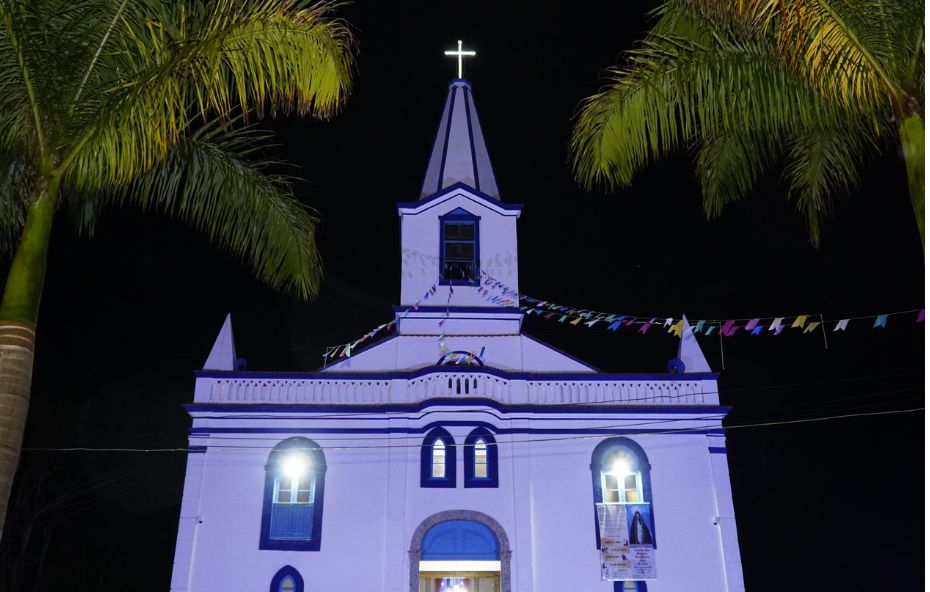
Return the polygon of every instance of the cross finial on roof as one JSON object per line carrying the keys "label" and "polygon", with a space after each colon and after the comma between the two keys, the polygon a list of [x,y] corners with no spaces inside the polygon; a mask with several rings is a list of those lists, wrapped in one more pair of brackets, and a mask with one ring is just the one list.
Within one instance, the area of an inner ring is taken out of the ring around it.
{"label": "cross finial on roof", "polygon": [[458,39],[458,47],[457,51],[453,50],[448,50],[443,53],[447,56],[456,56],[458,60],[458,78],[463,79],[463,66],[462,57],[465,56],[471,57],[476,56],[476,52],[472,50],[463,51],[462,46],[462,41]]}

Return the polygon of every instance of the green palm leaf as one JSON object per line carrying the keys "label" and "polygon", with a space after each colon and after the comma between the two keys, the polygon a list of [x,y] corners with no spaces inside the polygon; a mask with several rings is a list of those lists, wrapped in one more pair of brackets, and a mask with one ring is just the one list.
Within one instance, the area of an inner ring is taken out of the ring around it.
{"label": "green palm leaf", "polygon": [[184,221],[205,234],[215,244],[245,260],[257,275],[273,287],[307,297],[317,292],[320,276],[320,262],[314,239],[316,219],[293,195],[289,179],[268,174],[267,169],[275,162],[255,159],[255,146],[269,145],[269,134],[253,129],[226,129],[215,123],[180,140],[156,166],[115,191],[105,191],[87,198],[92,209],[113,205],[135,207]]}

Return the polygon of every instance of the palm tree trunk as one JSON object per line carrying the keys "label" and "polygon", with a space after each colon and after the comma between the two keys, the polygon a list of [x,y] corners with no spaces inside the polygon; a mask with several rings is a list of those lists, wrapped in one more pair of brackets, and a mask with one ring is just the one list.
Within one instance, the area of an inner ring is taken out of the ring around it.
{"label": "palm tree trunk", "polygon": [[921,116],[915,112],[900,119],[898,131],[906,167],[911,202],[919,229],[921,244],[925,251],[924,188],[924,123]]}
{"label": "palm tree trunk", "polygon": [[57,199],[59,181],[57,177],[40,176],[37,180],[34,200],[28,211],[21,239],[12,262],[0,306],[0,536],[1,538],[14,476],[18,463],[28,409],[34,356],[35,328],[46,268],[49,238]]}

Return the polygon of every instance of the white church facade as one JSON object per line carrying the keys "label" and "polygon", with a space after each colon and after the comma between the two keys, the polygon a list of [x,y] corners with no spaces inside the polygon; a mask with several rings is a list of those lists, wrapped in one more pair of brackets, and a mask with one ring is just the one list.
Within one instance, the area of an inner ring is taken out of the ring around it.
{"label": "white church facade", "polygon": [[401,292],[392,335],[339,357],[316,372],[266,372],[236,370],[231,321],[227,318],[204,368],[196,376],[188,457],[171,592],[243,591],[300,592],[382,591],[387,592],[740,592],[744,590],[722,423],[728,409],[719,405],[717,382],[686,322],[679,347],[676,374],[606,374],[523,333],[520,304],[505,296],[518,291],[517,222],[522,206],[501,201],[468,81],[457,79],[451,83],[419,200],[398,205],[402,241]]}

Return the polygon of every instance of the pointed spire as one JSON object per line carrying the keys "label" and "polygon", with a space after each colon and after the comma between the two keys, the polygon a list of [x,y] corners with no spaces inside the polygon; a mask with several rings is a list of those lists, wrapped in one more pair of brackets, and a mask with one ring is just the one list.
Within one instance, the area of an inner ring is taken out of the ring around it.
{"label": "pointed spire", "polygon": [[231,315],[228,314],[217,337],[203,368],[206,370],[234,370],[234,364],[236,356],[231,321]]}
{"label": "pointed spire", "polygon": [[426,197],[454,184],[461,182],[495,198],[499,198],[496,182],[478,118],[470,83],[462,79],[456,79],[450,83],[449,90],[438,131],[433,146],[420,196]]}
{"label": "pointed spire", "polygon": [[685,364],[685,373],[690,373],[711,372],[710,366],[706,360],[690,325],[685,315],[682,315],[682,332],[678,352],[678,358]]}

